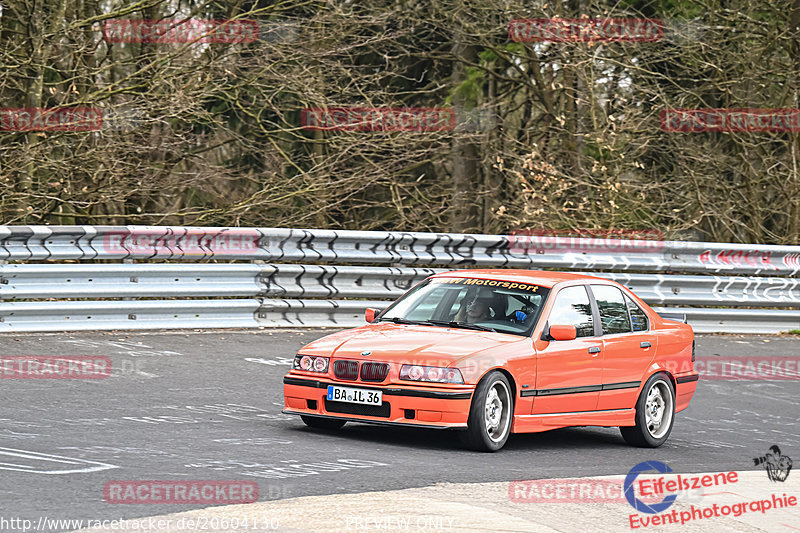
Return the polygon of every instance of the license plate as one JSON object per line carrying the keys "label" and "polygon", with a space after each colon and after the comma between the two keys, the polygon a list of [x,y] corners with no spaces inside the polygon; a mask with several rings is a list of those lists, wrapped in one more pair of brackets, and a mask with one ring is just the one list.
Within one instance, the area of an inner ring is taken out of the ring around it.
{"label": "license plate", "polygon": [[382,405],[382,391],[376,391],[337,386],[329,385],[327,389],[327,400],[352,403],[378,406]]}

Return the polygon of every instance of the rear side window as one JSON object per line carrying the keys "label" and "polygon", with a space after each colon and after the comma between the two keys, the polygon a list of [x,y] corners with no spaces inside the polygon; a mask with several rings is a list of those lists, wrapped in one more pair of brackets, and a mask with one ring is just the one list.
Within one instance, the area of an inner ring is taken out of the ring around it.
{"label": "rear side window", "polygon": [[602,325],[603,334],[627,333],[632,331],[631,324],[626,303],[624,299],[623,294],[618,288],[606,285],[592,285],[591,289],[596,299]]}
{"label": "rear side window", "polygon": [[573,286],[561,290],[557,296],[549,320],[549,325],[571,325],[575,326],[577,333],[577,337],[589,337],[594,336],[594,330],[591,306],[589,298],[584,286]]}
{"label": "rear side window", "polygon": [[635,332],[648,330],[648,320],[646,315],[642,309],[629,297],[625,294],[625,299],[630,316],[633,330]]}

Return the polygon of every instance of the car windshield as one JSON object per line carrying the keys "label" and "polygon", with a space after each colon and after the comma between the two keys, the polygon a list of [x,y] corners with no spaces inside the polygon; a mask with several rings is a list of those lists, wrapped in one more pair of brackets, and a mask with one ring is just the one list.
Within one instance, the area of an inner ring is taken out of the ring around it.
{"label": "car windshield", "polygon": [[380,315],[378,320],[491,331],[520,335],[529,335],[538,320],[542,306],[549,292],[548,288],[533,284],[507,281],[472,278],[452,278],[442,277],[428,279],[396,301]]}

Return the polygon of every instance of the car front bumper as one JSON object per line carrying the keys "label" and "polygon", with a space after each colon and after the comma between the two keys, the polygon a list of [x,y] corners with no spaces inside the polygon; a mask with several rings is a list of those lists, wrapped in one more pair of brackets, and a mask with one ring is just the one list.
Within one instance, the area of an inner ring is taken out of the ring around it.
{"label": "car front bumper", "polygon": [[[441,389],[421,387],[402,387],[395,384],[383,386],[365,385],[359,382],[346,382],[287,375],[284,379],[284,393],[285,407],[282,412],[288,414],[319,416],[360,422],[445,429],[466,429],[474,388],[468,386],[457,389]],[[379,407],[327,401],[327,385],[336,385],[367,390],[378,390],[382,392],[383,405]]]}

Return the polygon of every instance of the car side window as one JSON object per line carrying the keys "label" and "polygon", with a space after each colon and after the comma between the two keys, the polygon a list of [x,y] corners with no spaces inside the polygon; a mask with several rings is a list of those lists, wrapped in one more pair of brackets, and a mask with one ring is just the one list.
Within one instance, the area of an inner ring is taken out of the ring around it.
{"label": "car side window", "polygon": [[605,285],[592,285],[591,289],[595,297],[600,315],[603,332],[603,334],[627,333],[632,331],[628,310],[622,292],[616,287]]}
{"label": "car side window", "polygon": [[635,332],[648,330],[648,320],[646,315],[642,309],[629,297],[625,294],[625,299],[632,324],[632,328]]}
{"label": "car side window", "polygon": [[576,327],[577,337],[589,337],[594,336],[594,330],[593,319],[590,301],[586,289],[582,286],[575,286],[562,289],[557,296],[549,320],[549,325],[572,325]]}

